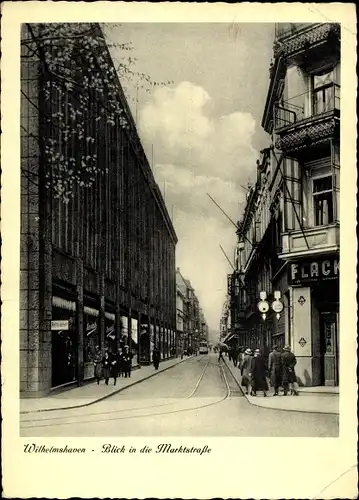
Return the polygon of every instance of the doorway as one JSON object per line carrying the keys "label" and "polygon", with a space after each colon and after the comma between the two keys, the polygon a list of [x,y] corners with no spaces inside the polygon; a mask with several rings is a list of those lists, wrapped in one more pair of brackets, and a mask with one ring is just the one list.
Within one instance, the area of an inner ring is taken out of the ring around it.
{"label": "doorway", "polygon": [[338,314],[331,312],[320,312],[320,335],[321,381],[321,385],[332,386],[336,386],[339,384],[338,347]]}

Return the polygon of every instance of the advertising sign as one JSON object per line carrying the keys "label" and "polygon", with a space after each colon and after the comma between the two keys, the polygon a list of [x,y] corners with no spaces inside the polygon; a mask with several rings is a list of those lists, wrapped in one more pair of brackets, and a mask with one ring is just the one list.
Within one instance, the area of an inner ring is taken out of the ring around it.
{"label": "advertising sign", "polygon": [[69,321],[67,320],[55,320],[51,321],[51,330],[54,331],[68,330],[69,328]]}
{"label": "advertising sign", "polygon": [[288,285],[315,283],[321,281],[337,279],[339,278],[339,258],[336,256],[327,256],[315,260],[294,262],[289,263],[288,268]]}

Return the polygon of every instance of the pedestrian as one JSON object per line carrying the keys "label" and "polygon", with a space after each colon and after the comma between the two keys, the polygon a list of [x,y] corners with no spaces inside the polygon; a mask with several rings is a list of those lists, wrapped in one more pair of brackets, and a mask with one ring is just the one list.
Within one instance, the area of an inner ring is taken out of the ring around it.
{"label": "pedestrian", "polygon": [[113,376],[114,381],[114,385],[116,385],[116,384],[118,373],[117,354],[118,353],[112,352],[114,353],[110,353],[109,358],[110,356],[110,374],[112,378]]}
{"label": "pedestrian", "polygon": [[233,352],[231,347],[229,347],[228,350],[228,356],[230,362],[232,359],[232,352]]}
{"label": "pedestrian", "polygon": [[118,348],[118,350],[116,354],[117,367],[117,371],[118,377],[119,377],[123,376],[124,372],[123,371],[123,352],[122,348]]}
{"label": "pedestrian", "polygon": [[103,376],[105,380],[105,384],[108,385],[109,380],[111,372],[110,374],[111,367],[110,364],[111,363],[110,356],[108,352],[108,350],[106,350],[102,359],[102,362]]}
{"label": "pedestrian", "polygon": [[99,385],[102,374],[102,359],[101,352],[99,346],[96,346],[96,350],[94,360],[94,374],[97,381],[97,385]]}
{"label": "pedestrian", "polygon": [[232,358],[234,367],[237,367],[238,361],[239,351],[237,346],[235,345],[232,350]]}
{"label": "pedestrian", "polygon": [[224,346],[220,346],[219,349],[219,353],[218,362],[220,362],[220,360],[224,361],[223,354],[225,352],[225,348]]}
{"label": "pedestrian", "polygon": [[123,360],[123,365],[125,376],[125,378],[129,377],[130,378],[131,377],[132,359],[132,353],[131,353],[128,345],[125,345],[124,347]]}
{"label": "pedestrian", "polygon": [[266,391],[268,391],[268,386],[266,378],[266,368],[264,358],[262,357],[259,349],[255,349],[254,356],[251,361],[251,368],[250,377],[252,390],[251,391],[251,395],[256,396],[258,391],[263,391],[263,395],[266,397],[267,396]]}
{"label": "pedestrian", "polygon": [[299,396],[297,380],[295,372],[295,366],[297,362],[295,355],[291,351],[290,346],[285,346],[283,350],[282,358],[283,372],[283,376],[282,383],[284,392],[284,396],[286,396],[288,392],[289,386],[292,395]]}
{"label": "pedestrian", "polygon": [[246,388],[245,389],[245,394],[248,395],[250,388],[250,375],[251,371],[252,353],[251,349],[247,348],[244,353],[244,354],[240,369],[241,371],[241,386]]}
{"label": "pedestrian", "polygon": [[160,361],[160,351],[157,346],[156,346],[153,351],[152,356],[153,363],[155,370],[158,370]]}
{"label": "pedestrian", "polygon": [[279,388],[282,382],[283,373],[282,360],[282,356],[279,350],[278,346],[275,345],[269,355],[268,360],[268,368],[270,376],[270,382],[274,390],[274,396],[277,396],[279,392]]}

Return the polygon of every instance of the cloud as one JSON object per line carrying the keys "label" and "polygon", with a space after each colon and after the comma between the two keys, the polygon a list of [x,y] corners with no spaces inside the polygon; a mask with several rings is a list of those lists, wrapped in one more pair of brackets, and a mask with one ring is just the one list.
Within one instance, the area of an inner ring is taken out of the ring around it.
{"label": "cloud", "polygon": [[210,326],[218,330],[219,321],[225,294],[226,273],[230,272],[229,266],[219,248],[220,243],[230,255],[236,240],[235,229],[208,197],[208,192],[235,222],[239,219],[245,203],[245,192],[241,186],[254,178],[257,154],[252,144],[256,124],[251,114],[235,110],[230,114],[222,116],[215,115],[215,104],[206,90],[189,82],[183,82],[174,88],[160,88],[154,94],[152,100],[140,112],[140,134],[147,150],[153,145],[154,150],[155,176],[162,191],[166,193],[166,203],[170,213],[174,213],[174,225],[179,238],[177,253],[177,264],[195,287]]}

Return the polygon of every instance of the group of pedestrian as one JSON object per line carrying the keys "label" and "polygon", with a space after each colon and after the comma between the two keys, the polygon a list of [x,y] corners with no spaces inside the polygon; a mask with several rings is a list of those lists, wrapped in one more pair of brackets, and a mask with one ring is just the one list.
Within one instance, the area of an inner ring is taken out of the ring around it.
{"label": "group of pedestrian", "polygon": [[103,377],[107,386],[110,378],[114,378],[114,385],[116,385],[117,379],[119,377],[131,377],[132,360],[133,356],[128,345],[125,345],[123,349],[119,348],[117,352],[111,352],[107,348],[102,356],[99,346],[96,347],[96,352],[94,360],[95,376],[98,386],[102,377]]}
{"label": "group of pedestrian", "polygon": [[268,387],[267,374],[269,375],[270,383],[274,390],[274,396],[279,395],[279,390],[282,386],[284,396],[288,395],[289,390],[292,395],[299,396],[298,387],[295,371],[296,359],[289,346],[285,346],[282,353],[278,346],[274,346],[268,358],[268,369],[259,349],[255,349],[254,354],[250,348],[245,349],[244,355],[239,367],[242,375],[241,384],[245,389],[245,393],[253,396],[257,396],[257,391],[263,391],[264,396],[267,396]]}

